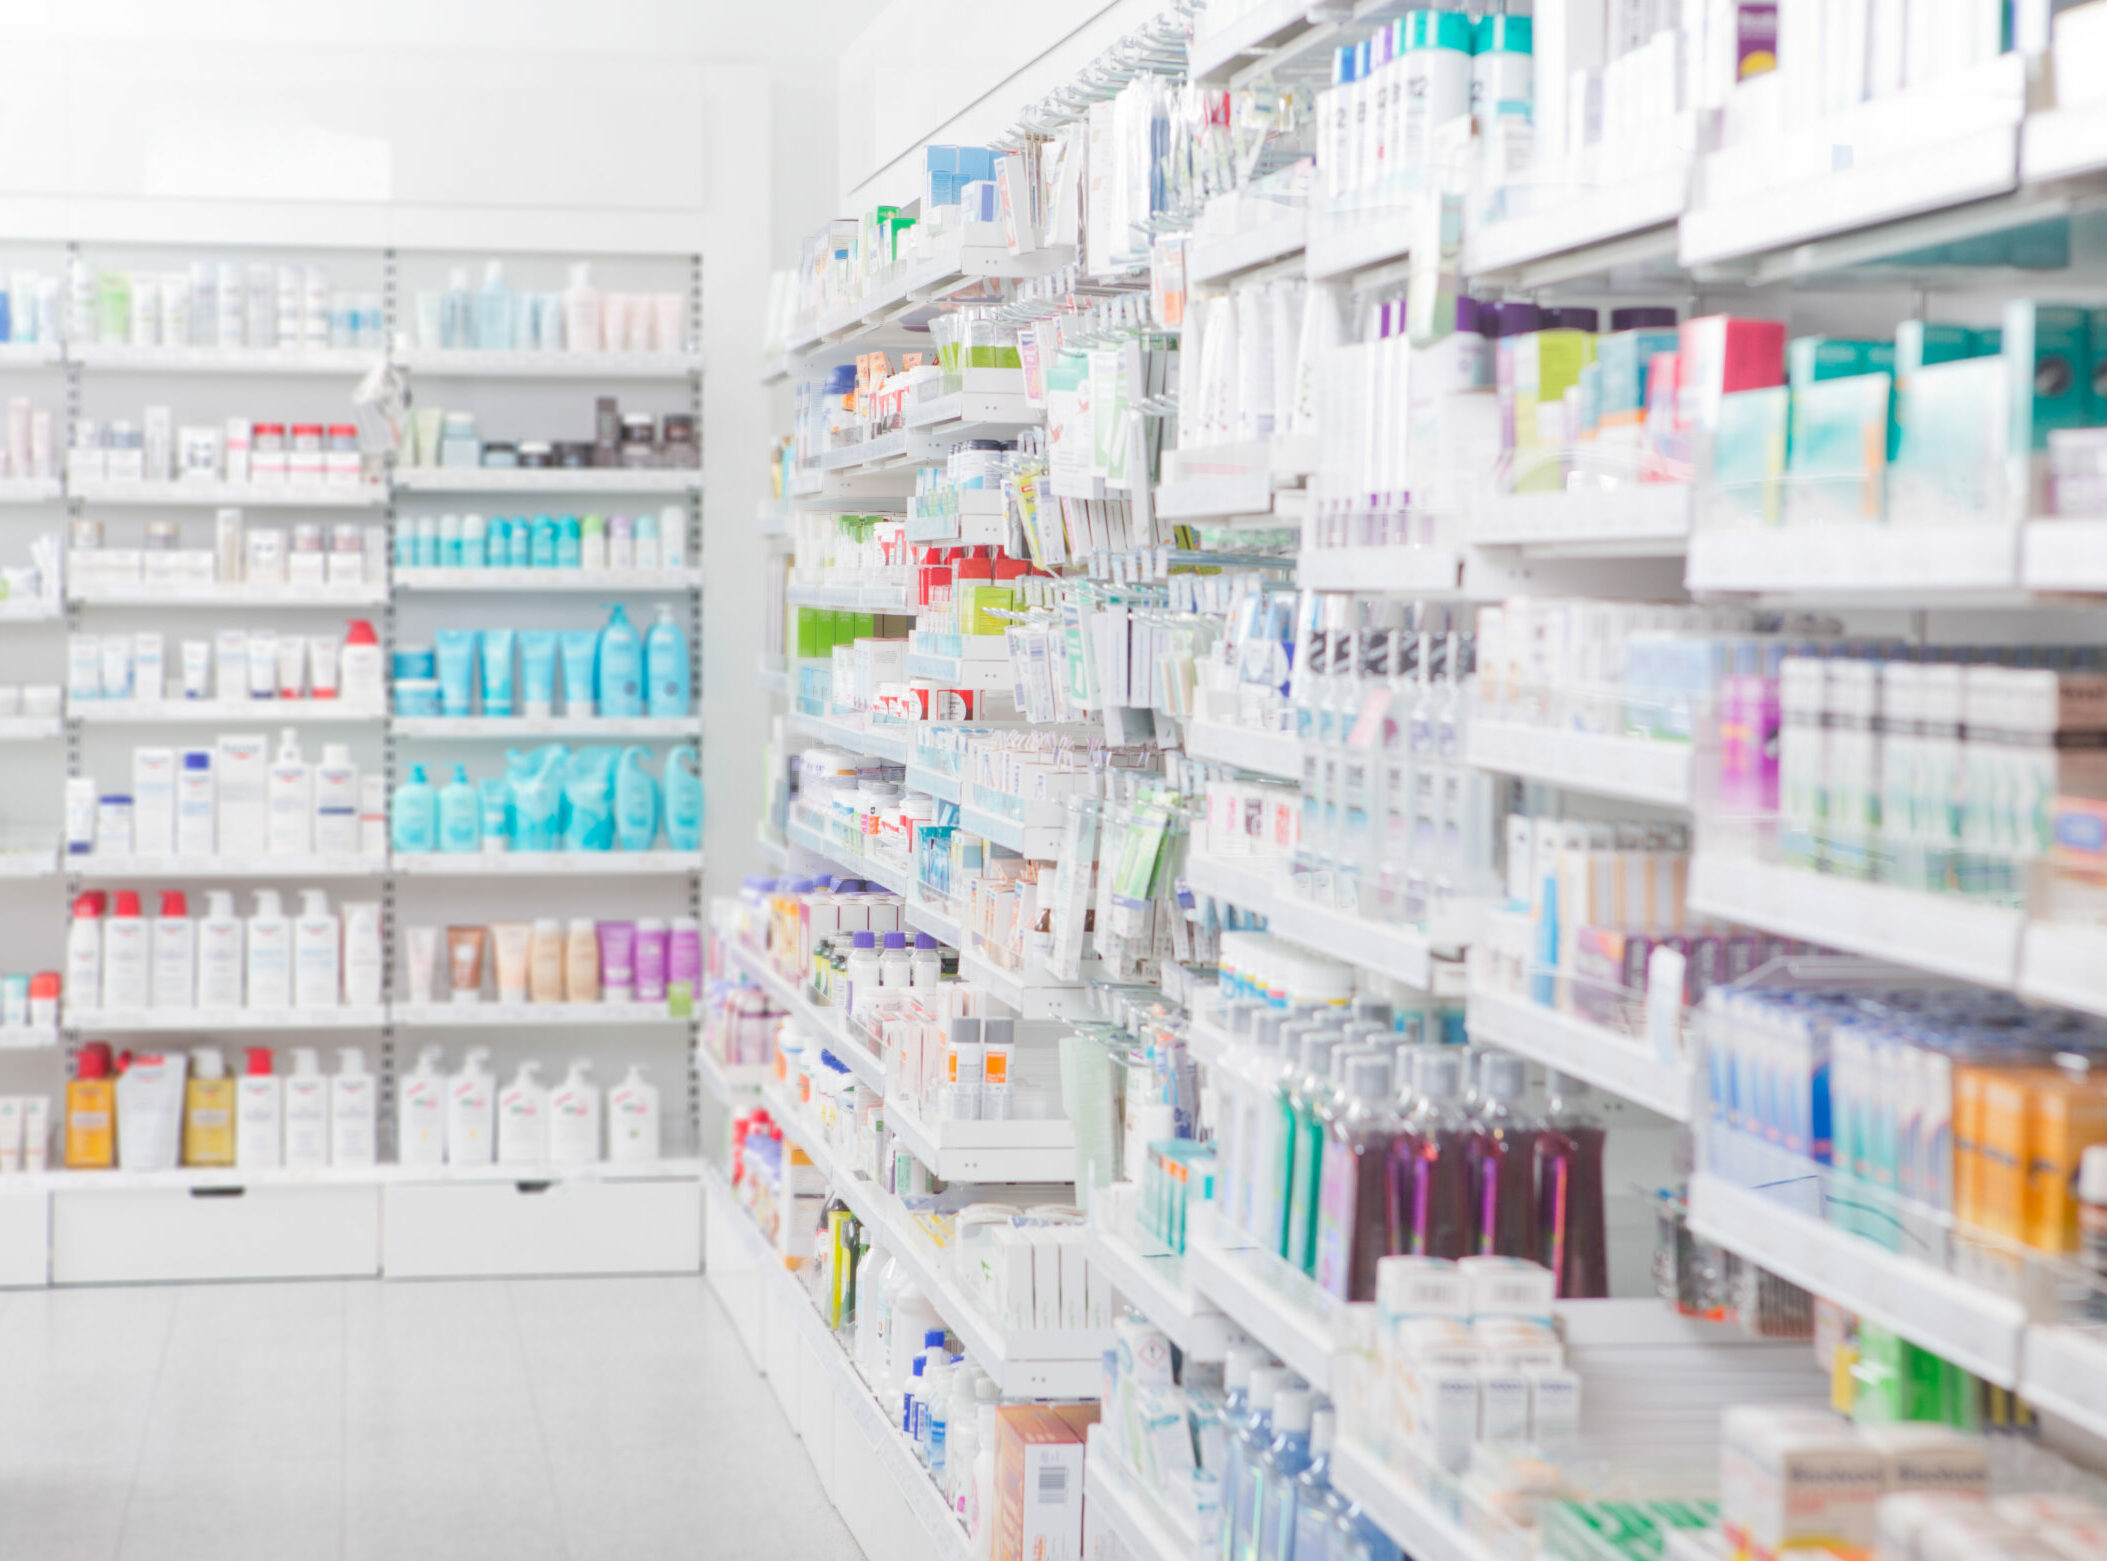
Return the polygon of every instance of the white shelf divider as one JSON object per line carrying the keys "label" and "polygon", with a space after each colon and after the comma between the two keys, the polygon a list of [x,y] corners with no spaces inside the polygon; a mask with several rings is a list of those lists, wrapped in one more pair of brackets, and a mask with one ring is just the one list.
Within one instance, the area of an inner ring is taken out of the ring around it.
{"label": "white shelf divider", "polygon": [[326,1008],[270,1010],[135,1010],[67,1007],[61,1020],[66,1029],[78,1032],[129,1033],[210,1033],[223,1030],[281,1032],[337,1030],[377,1030],[389,1022],[386,1006],[359,1007],[341,1006]]}
{"label": "white shelf divider", "polygon": [[1202,1216],[1189,1216],[1186,1263],[1194,1290],[1320,1392],[1328,1392],[1332,1362],[1337,1342],[1334,1330],[1335,1302],[1304,1275],[1271,1252],[1252,1246],[1223,1244],[1240,1238],[1241,1234],[1224,1230],[1218,1207],[1209,1203]]}
{"label": "white shelf divider", "polygon": [[1191,1359],[1206,1362],[1222,1360],[1230,1344],[1242,1337],[1242,1331],[1211,1301],[1199,1293],[1192,1281],[1188,1258],[1177,1254],[1143,1255],[1126,1236],[1111,1232],[1093,1219],[1087,1235],[1088,1261],[1105,1273],[1120,1296],[1162,1330]]}
{"label": "white shelf divider", "polygon": [[665,717],[550,716],[546,717],[396,717],[391,726],[396,737],[463,739],[497,739],[569,737],[585,741],[653,738],[694,740],[701,732],[698,716]]}
{"label": "white shelf divider", "polygon": [[387,719],[386,708],[326,699],[303,699],[231,701],[210,700],[190,701],[82,700],[71,703],[67,718],[86,724],[199,726],[264,722],[274,726],[284,724],[377,724]]}
{"label": "white shelf divider", "polygon": [[70,497],[98,505],[275,508],[332,508],[377,509],[388,504],[388,489],[383,484],[358,482],[226,481],[197,478],[161,481],[110,479],[85,479],[68,483]]}
{"label": "white shelf divider", "polygon": [[1468,998],[1467,1027],[1473,1038],[1529,1058],[1679,1123],[1691,1119],[1695,1072],[1687,1060],[1664,1061],[1642,1042],[1581,1018],[1508,994],[1473,990]]}
{"label": "white shelf divider", "polygon": [[702,370],[701,355],[682,352],[452,349],[438,348],[406,348],[395,353],[394,361],[413,372],[449,377],[532,379],[679,379]]}
{"label": "white shelf divider", "polygon": [[394,571],[394,583],[399,590],[435,593],[591,593],[595,595],[682,592],[700,587],[703,575],[699,568],[510,569],[397,566]]}
{"label": "white shelf divider", "polygon": [[1213,857],[1194,851],[1187,859],[1186,878],[1196,891],[1265,915],[1272,932],[1313,950],[1385,974],[1414,987],[1426,989],[1434,978],[1433,949],[1426,934],[1415,928],[1381,923],[1300,899],[1293,894],[1269,861]]}
{"label": "white shelf divider", "polygon": [[460,878],[677,876],[701,873],[703,869],[702,853],[665,850],[624,851],[486,852],[396,854],[392,858],[392,871],[399,876]]}
{"label": "white shelf divider", "polygon": [[538,468],[403,466],[395,469],[393,486],[400,492],[518,494],[678,494],[700,489],[703,480],[700,468],[620,468],[616,467]]}
{"label": "white shelf divider", "polygon": [[1332,1472],[1334,1487],[1360,1505],[1365,1514],[1416,1561],[1499,1561],[1502,1551],[1458,1526],[1396,1472],[1355,1440],[1343,1436],[1333,1447]]}
{"label": "white shelf divider", "polygon": [[673,1014],[664,1007],[640,1002],[617,1003],[607,1002],[520,1003],[495,1002],[441,1002],[419,1003],[399,1002],[389,1005],[390,1022],[398,1026],[425,1028],[544,1028],[566,1026],[683,1027],[695,1024],[695,1017]]}
{"label": "white shelf divider", "polygon": [[1466,754],[1471,765],[1571,790],[1635,801],[1666,808],[1689,809],[1692,801],[1693,745],[1636,737],[1564,730],[1525,723],[1473,717],[1467,729]]}
{"label": "white shelf divider", "polygon": [[1253,773],[1298,781],[1302,770],[1301,744],[1293,734],[1261,731],[1223,723],[1195,720],[1185,723],[1185,749],[1192,758],[1233,765]]}
{"label": "white shelf divider", "polygon": [[1076,1168],[1073,1124],[1066,1119],[926,1122],[902,1099],[887,1100],[886,1125],[905,1148],[941,1181],[970,1183],[1073,1183]]}
{"label": "white shelf divider", "polygon": [[69,583],[68,598],[84,606],[123,606],[169,608],[307,608],[336,610],[385,606],[389,595],[385,581],[299,586],[275,583],[227,582],[112,582],[75,579]]}
{"label": "white shelf divider", "polygon": [[221,858],[217,856],[119,856],[92,853],[64,858],[65,874],[87,881],[123,881],[135,879],[258,880],[329,880],[381,878],[390,871],[386,857],[305,855]]}

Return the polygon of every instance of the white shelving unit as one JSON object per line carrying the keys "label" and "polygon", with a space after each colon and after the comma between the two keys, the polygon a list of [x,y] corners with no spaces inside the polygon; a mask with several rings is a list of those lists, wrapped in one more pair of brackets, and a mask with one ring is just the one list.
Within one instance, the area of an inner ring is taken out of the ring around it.
{"label": "white shelving unit", "polygon": [[479,594],[484,593],[588,593],[596,595],[687,592],[701,588],[702,574],[699,568],[661,569],[524,569],[458,568],[397,565],[394,571],[395,589],[423,593]]}
{"label": "white shelving unit", "polygon": [[587,467],[583,468],[527,468],[402,466],[396,469],[392,480],[397,491],[416,493],[517,495],[603,494],[620,495],[681,494],[698,490],[702,484],[701,469]]}
{"label": "white shelving unit", "polygon": [[1467,1026],[1473,1037],[1521,1055],[1677,1122],[1691,1120],[1696,1079],[1692,1065],[1681,1057],[1665,1061],[1641,1041],[1581,1018],[1509,994],[1472,990],[1468,1001]]}
{"label": "white shelving unit", "polygon": [[699,874],[704,868],[700,853],[660,850],[624,852],[540,852],[395,854],[391,859],[392,871],[400,876],[442,878],[589,877],[625,877]]}

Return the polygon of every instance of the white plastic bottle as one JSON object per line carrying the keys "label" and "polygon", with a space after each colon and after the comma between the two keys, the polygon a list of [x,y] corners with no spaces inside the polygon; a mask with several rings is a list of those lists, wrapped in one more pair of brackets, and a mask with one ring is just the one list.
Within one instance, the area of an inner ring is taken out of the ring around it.
{"label": "white plastic bottle", "polygon": [[918,932],[915,936],[914,948],[910,958],[910,987],[915,990],[935,991],[940,984],[942,966],[940,949],[935,938],[928,933]]}
{"label": "white plastic bottle", "polygon": [[859,1002],[869,1003],[875,996],[880,984],[880,969],[874,934],[868,931],[855,931],[852,935],[852,949],[846,962],[846,991],[841,1005],[845,1014],[853,1015]]}
{"label": "white plastic bottle", "polygon": [[309,1010],[338,1007],[341,1002],[341,925],[329,906],[326,892],[316,887],[301,890],[302,908],[294,927],[294,1007]]}
{"label": "white plastic bottle", "polygon": [[660,1101],[658,1089],[644,1078],[641,1064],[632,1064],[624,1078],[608,1093],[609,1159],[616,1163],[649,1163],[660,1158]]}
{"label": "white plastic bottle", "polygon": [[993,1497],[994,1445],[996,1426],[996,1405],[985,1401],[976,1408],[976,1451],[971,1471],[970,1487],[964,1514],[969,1536],[969,1553],[979,1559],[991,1554],[993,1529],[991,1506]]}
{"label": "white plastic bottle", "polygon": [[377,1094],[375,1077],[366,1071],[364,1053],[355,1046],[339,1049],[339,1069],[329,1082],[329,1156],[332,1163],[341,1167],[371,1167],[377,1163]]}
{"label": "white plastic bottle", "polygon": [[328,1165],[331,1133],[329,1082],[320,1069],[316,1050],[303,1047],[292,1049],[293,1071],[283,1080],[284,1164],[291,1169],[315,1169]]}
{"label": "white plastic bottle", "polygon": [[207,911],[196,927],[197,955],[196,1005],[200,1010],[223,1012],[241,1008],[243,1000],[245,960],[244,924],[236,914],[231,891],[213,890],[207,892]]}
{"label": "white plastic bottle", "polygon": [[319,856],[336,858],[357,856],[359,848],[360,777],[358,767],[351,760],[348,744],[328,744],[324,746],[321,761],[313,768],[313,794],[312,849]]}
{"label": "white plastic bottle", "polygon": [[600,293],[590,284],[588,264],[581,262],[571,268],[568,285],[563,296],[566,349],[573,352],[599,352],[602,347],[602,322]]}
{"label": "white plastic bottle", "polygon": [[282,733],[279,750],[269,769],[267,782],[268,850],[274,856],[306,856],[314,851],[313,830],[315,802],[310,768],[300,750],[296,730],[287,727]]}
{"label": "white plastic bottle", "polygon": [[282,1108],[281,1081],[273,1074],[273,1054],[268,1047],[248,1047],[244,1074],[236,1083],[236,1166],[247,1169],[276,1167],[282,1163]]}
{"label": "white plastic bottle", "polygon": [[196,963],[196,926],[187,914],[187,900],[180,890],[163,890],[160,899],[160,913],[153,923],[151,957],[151,1006],[158,1011],[187,1011],[197,1007],[195,993]]}
{"label": "white plastic bottle", "polygon": [[879,958],[879,987],[886,990],[906,990],[911,984],[911,961],[906,946],[905,934],[898,931],[889,931],[883,934],[883,946]]}
{"label": "white plastic bottle", "polygon": [[549,1111],[549,1090],[539,1082],[540,1063],[529,1058],[520,1064],[513,1081],[500,1093],[498,1101],[498,1162],[507,1165],[546,1165],[550,1154]]}
{"label": "white plastic bottle", "polygon": [[873,1373],[875,1360],[882,1358],[883,1280],[891,1261],[890,1254],[875,1237],[866,1247],[855,1271],[855,1293],[858,1298],[853,1332],[853,1357],[867,1378]]}
{"label": "white plastic bottle", "polygon": [[590,1082],[591,1061],[580,1059],[572,1063],[564,1079],[550,1091],[547,1118],[549,1161],[561,1165],[593,1163],[601,1158],[601,1090]]}
{"label": "white plastic bottle", "polygon": [[442,1048],[433,1046],[422,1049],[415,1068],[402,1079],[398,1092],[397,1159],[402,1165],[435,1166],[446,1161],[451,1113],[450,1082],[439,1070]]}
{"label": "white plastic bottle", "polygon": [[349,902],[342,907],[342,938],[343,1002],[351,1007],[377,1007],[383,1002],[383,969],[382,908],[380,902]]}
{"label": "white plastic bottle", "polygon": [[103,914],[107,898],[100,892],[83,892],[75,899],[66,943],[65,994],[68,1004],[83,1009],[92,1009],[100,1005],[102,988]]}
{"label": "white plastic bottle", "polygon": [[276,889],[254,890],[255,909],[246,926],[246,973],[247,1007],[253,1010],[288,1010],[292,1004],[293,929]]}
{"label": "white plastic bottle", "polygon": [[450,1079],[446,1096],[446,1159],[450,1164],[487,1165],[494,1160],[496,1086],[495,1075],[484,1065],[492,1053],[487,1047],[473,1047],[466,1053],[461,1071]]}
{"label": "white plastic bottle", "polygon": [[140,896],[136,891],[120,890],[115,894],[110,915],[104,920],[102,955],[102,1006],[107,1009],[143,1010],[148,1006],[150,994],[150,925],[142,914]]}
{"label": "white plastic bottle", "polygon": [[213,752],[209,749],[185,749],[180,756],[176,784],[175,850],[179,856],[209,856],[215,852],[217,796]]}

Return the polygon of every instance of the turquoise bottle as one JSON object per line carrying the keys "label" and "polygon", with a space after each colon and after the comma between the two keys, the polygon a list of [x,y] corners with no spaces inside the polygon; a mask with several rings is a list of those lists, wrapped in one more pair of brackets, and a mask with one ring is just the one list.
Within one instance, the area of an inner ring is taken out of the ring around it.
{"label": "turquoise bottle", "polygon": [[684,717],[690,713],[690,669],[687,637],[674,619],[670,606],[661,603],[657,608],[655,620],[645,637],[644,648],[648,685],[648,714],[653,717]]}
{"label": "turquoise bottle", "polygon": [[664,800],[666,831],[670,848],[679,851],[697,851],[701,850],[704,807],[703,791],[697,750],[691,746],[681,746],[668,751],[664,772]]}
{"label": "turquoise bottle", "polygon": [[413,765],[409,779],[396,789],[391,805],[391,832],[392,848],[395,852],[410,854],[432,852],[438,848],[438,796],[427,779],[422,765]]}
{"label": "turquoise bottle", "polygon": [[464,766],[455,764],[452,780],[438,793],[439,850],[451,853],[471,853],[481,850],[480,818],[480,801],[476,789],[468,780]]}
{"label": "turquoise bottle", "polygon": [[610,607],[609,621],[601,632],[598,650],[598,714],[605,718],[633,718],[643,715],[645,703],[643,654],[640,641],[621,604]]}
{"label": "turquoise bottle", "polygon": [[614,807],[617,842],[622,851],[642,851],[651,849],[658,834],[659,802],[658,785],[646,767],[651,751],[641,746],[632,746],[622,753],[616,772],[614,786]]}

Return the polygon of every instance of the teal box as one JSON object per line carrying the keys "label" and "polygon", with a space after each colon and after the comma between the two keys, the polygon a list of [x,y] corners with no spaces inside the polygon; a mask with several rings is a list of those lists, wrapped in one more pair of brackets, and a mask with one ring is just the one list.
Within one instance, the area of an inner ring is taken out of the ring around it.
{"label": "teal box", "polygon": [[2008,443],[2009,417],[1999,412],[2012,400],[2007,384],[2009,362],[2002,354],[1976,356],[1918,367],[1898,394],[1899,446],[1889,480],[1889,513],[1892,525],[1981,523],[2014,518],[2006,499],[2015,469],[2024,477],[2026,449],[2013,450]]}
{"label": "teal box", "polygon": [[1816,382],[1892,369],[1892,345],[1885,342],[1806,335],[1792,340],[1787,345],[1787,384],[1794,389]]}
{"label": "teal box", "polygon": [[1897,325],[1894,346],[1894,370],[1898,387],[1905,387],[1914,371],[1926,365],[1957,360],[1977,355],[1981,350],[1977,332],[1965,326],[1910,320]]}
{"label": "teal box", "polygon": [[2015,300],[2006,303],[2001,350],[2008,367],[2007,390],[2010,397],[2009,447],[2014,455],[2027,451],[2045,451],[2050,430],[2086,426],[2092,418],[2090,322],[2086,309]]}
{"label": "teal box", "polygon": [[1646,405],[1646,375],[1655,354],[1676,352],[1679,336],[1674,330],[1642,329],[1607,334],[1596,339],[1596,360],[1601,368],[1600,417],[1606,422],[1642,422]]}
{"label": "teal box", "polygon": [[1601,369],[1598,362],[1582,365],[1574,391],[1577,404],[1577,413],[1574,426],[1567,431],[1569,441],[1583,437],[1592,438],[1598,430],[1601,412]]}
{"label": "teal box", "polygon": [[1885,518],[1885,479],[1892,429],[1892,375],[1885,371],[1810,382],[1792,392],[1787,465],[1789,479],[1785,510],[1788,525],[1878,524]]}
{"label": "teal box", "polygon": [[1775,527],[1781,522],[1781,478],[1787,465],[1792,394],[1785,386],[1724,393],[1720,399],[1718,428],[1711,448],[1712,468],[1704,499],[1706,522],[1726,527]]}

